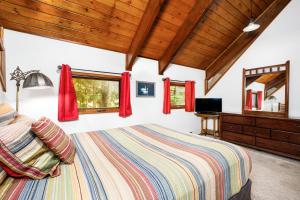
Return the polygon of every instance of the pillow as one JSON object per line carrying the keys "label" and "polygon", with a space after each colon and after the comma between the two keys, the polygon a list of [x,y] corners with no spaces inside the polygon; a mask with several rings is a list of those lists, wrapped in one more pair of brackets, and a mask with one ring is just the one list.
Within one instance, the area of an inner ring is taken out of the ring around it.
{"label": "pillow", "polygon": [[1,103],[0,106],[0,127],[4,126],[12,122],[17,114],[17,112],[9,105],[5,103]]}
{"label": "pillow", "polygon": [[7,176],[7,174],[2,168],[1,166],[0,169],[0,187],[3,181],[4,181]]}
{"label": "pillow", "polygon": [[50,120],[44,117],[41,118],[41,119],[37,121],[32,124],[32,129],[35,134],[47,145],[47,147],[53,151],[55,155],[56,155],[63,161],[68,164],[70,164],[74,162],[74,158],[76,150],[75,151],[75,146],[73,142],[70,137],[66,135],[64,131],[58,126]]}
{"label": "pillow", "polygon": [[45,177],[49,175],[53,177],[60,174],[60,170],[58,166],[60,162],[59,158],[50,150],[47,147],[31,130],[31,123],[26,120],[22,120],[9,125],[0,128],[0,165],[5,172],[9,175],[13,177],[23,177],[35,179],[40,179]]}

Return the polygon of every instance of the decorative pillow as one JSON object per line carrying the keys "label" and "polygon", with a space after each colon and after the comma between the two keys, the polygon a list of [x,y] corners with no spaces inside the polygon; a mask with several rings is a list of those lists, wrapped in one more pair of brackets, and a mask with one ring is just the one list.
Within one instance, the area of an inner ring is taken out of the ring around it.
{"label": "decorative pillow", "polygon": [[53,177],[60,174],[60,170],[58,166],[60,162],[59,158],[51,151],[47,147],[31,130],[31,123],[28,122],[31,120],[24,120],[27,118],[21,118],[23,119],[17,122],[0,128],[0,165],[5,172],[11,176],[16,177],[26,177],[34,179],[40,179],[45,177],[49,175]]}
{"label": "decorative pillow", "polygon": [[64,131],[58,126],[50,120],[44,117],[41,118],[41,119],[37,121],[32,124],[32,130],[47,146],[50,149],[63,161],[68,164],[70,164],[74,162],[74,158],[76,150],[75,151],[75,146],[73,142],[70,137],[66,135]]}
{"label": "decorative pillow", "polygon": [[3,126],[4,126],[12,122],[17,114],[17,112],[9,105],[5,103],[1,103],[0,106],[0,127]]}
{"label": "decorative pillow", "polygon": [[7,176],[7,174],[0,166],[0,187],[2,183],[4,181]]}

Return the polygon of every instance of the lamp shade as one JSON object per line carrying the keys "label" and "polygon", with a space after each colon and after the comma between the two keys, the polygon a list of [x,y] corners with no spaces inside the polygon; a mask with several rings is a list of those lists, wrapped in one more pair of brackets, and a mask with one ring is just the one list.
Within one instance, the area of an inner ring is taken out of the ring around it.
{"label": "lamp shade", "polygon": [[251,32],[256,30],[261,27],[260,26],[260,25],[254,22],[255,21],[250,21],[250,23],[242,30],[245,32]]}
{"label": "lamp shade", "polygon": [[27,76],[26,77],[23,84],[23,88],[32,89],[41,89],[53,87],[53,84],[51,80],[45,75],[39,72],[34,72],[32,73],[31,73]]}

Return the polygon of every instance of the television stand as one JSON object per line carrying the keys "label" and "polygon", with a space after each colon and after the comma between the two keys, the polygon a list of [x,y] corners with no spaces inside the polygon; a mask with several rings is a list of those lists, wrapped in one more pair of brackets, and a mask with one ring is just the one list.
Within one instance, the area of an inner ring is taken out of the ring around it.
{"label": "television stand", "polygon": [[[219,120],[220,116],[219,113],[195,113],[195,115],[201,118],[201,130],[200,135],[212,135],[217,138],[218,136],[219,138],[219,124],[220,126]],[[209,120],[212,119],[213,121],[213,129],[211,130],[208,129],[208,120]],[[205,123],[205,127],[204,125]]]}

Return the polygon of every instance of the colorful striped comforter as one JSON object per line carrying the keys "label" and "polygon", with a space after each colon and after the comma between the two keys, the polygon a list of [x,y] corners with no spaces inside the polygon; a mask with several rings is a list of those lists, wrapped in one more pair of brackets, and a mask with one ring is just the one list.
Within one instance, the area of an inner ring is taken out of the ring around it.
{"label": "colorful striped comforter", "polygon": [[204,200],[227,199],[239,192],[242,186],[247,182],[251,168],[251,161],[247,152],[242,148],[226,142],[192,134],[185,134],[170,130],[157,125],[149,124],[94,132],[73,134],[72,138],[76,145],[77,151],[74,164],[61,166],[61,176],[39,180],[32,180],[7,178],[0,187],[0,194],[3,199],[32,199],[36,200],[43,199],[55,199],[59,200],[68,199],[74,200],[79,199],[110,199],[114,200],[125,199],[200,199]]}

